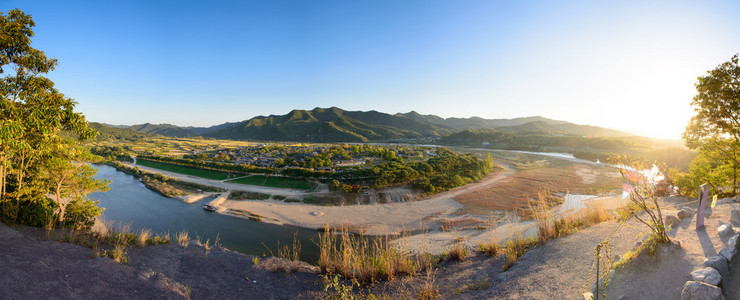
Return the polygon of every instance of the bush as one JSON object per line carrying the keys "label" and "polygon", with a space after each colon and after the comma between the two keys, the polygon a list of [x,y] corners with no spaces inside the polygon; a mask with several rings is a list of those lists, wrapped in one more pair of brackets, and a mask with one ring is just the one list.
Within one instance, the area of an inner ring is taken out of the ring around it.
{"label": "bush", "polygon": [[64,223],[65,227],[73,228],[79,230],[87,230],[91,229],[95,222],[95,218],[100,215],[101,215],[104,209],[99,207],[97,201],[86,200],[75,200],[68,205]]}

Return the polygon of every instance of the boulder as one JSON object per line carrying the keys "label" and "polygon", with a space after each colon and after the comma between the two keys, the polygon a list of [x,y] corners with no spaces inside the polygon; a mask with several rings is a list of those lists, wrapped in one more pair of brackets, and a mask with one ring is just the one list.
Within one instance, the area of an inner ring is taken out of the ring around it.
{"label": "boulder", "polygon": [[703,264],[704,267],[710,267],[716,269],[720,274],[724,278],[730,278],[730,275],[728,261],[722,256],[716,255],[718,256],[713,256],[706,259]]}
{"label": "boulder", "polygon": [[735,234],[735,232],[731,224],[723,224],[718,227],[718,232],[721,237],[725,237],[730,236]]}
{"label": "boulder", "polygon": [[716,269],[709,267],[704,267],[704,268],[696,270],[690,273],[692,280],[707,283],[716,286],[718,286],[722,280],[722,277]]}
{"label": "boulder", "polygon": [[667,215],[665,218],[665,225],[668,227],[673,227],[681,222],[680,221],[676,216],[671,215]]}
{"label": "boulder", "polygon": [[681,300],[707,299],[716,300],[725,300],[721,289],[715,286],[705,283],[697,281],[687,281],[685,284],[681,293]]}
{"label": "boulder", "polygon": [[681,209],[677,214],[678,218],[682,220],[688,218],[692,217],[693,213],[693,212],[686,209]]}
{"label": "boulder", "polygon": [[740,243],[738,243],[738,239],[740,239],[740,233],[736,233],[734,236],[729,239],[727,244],[729,248],[730,248],[737,250],[735,251],[740,250]]}
{"label": "boulder", "polygon": [[733,224],[740,226],[740,209],[734,209],[731,211],[731,215],[730,222]]}
{"label": "boulder", "polygon": [[728,261],[730,266],[734,265],[736,254],[736,250],[732,248],[727,247],[723,247],[718,253]]}

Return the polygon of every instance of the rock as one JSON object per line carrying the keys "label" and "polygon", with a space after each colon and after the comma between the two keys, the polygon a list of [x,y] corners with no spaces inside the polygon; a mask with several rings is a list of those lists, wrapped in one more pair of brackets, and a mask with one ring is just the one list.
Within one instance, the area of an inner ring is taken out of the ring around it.
{"label": "rock", "polygon": [[737,250],[735,251],[740,250],[740,243],[738,243],[738,239],[740,239],[740,233],[736,233],[734,236],[729,239],[727,244],[729,248],[730,248]]}
{"label": "rock", "polygon": [[720,274],[724,278],[730,278],[730,275],[728,261],[722,256],[713,256],[706,259],[703,264],[704,267],[710,267],[716,269]]}
{"label": "rock", "polygon": [[734,209],[731,211],[731,215],[730,222],[736,225],[740,226],[740,209]]}
{"label": "rock", "polygon": [[704,268],[696,270],[690,273],[692,280],[707,283],[716,286],[718,286],[722,280],[722,277],[716,269],[709,267],[704,267]]}
{"label": "rock", "polygon": [[692,211],[688,211],[687,209],[681,209],[677,214],[678,218],[682,220],[688,218],[692,217],[693,213]]}
{"label": "rock", "polygon": [[592,293],[588,292],[584,293],[583,293],[580,299],[581,300],[592,300],[594,299],[594,295]]}
{"label": "rock", "polygon": [[621,295],[617,297],[616,300],[625,300],[625,296],[623,295]]}
{"label": "rock", "polygon": [[707,299],[716,300],[725,300],[721,289],[715,286],[705,283],[697,281],[687,281],[685,284],[681,293],[681,300]]}
{"label": "rock", "polygon": [[665,217],[665,225],[669,227],[673,227],[678,224],[680,223],[680,221],[677,217],[672,215],[669,215]]}
{"label": "rock", "polygon": [[729,263],[729,265],[733,265],[735,261],[736,251],[735,249],[727,247],[723,247],[719,252],[720,255],[726,259]]}
{"label": "rock", "polygon": [[724,237],[729,236],[735,234],[735,232],[731,224],[723,224],[718,227],[718,232],[720,236]]}

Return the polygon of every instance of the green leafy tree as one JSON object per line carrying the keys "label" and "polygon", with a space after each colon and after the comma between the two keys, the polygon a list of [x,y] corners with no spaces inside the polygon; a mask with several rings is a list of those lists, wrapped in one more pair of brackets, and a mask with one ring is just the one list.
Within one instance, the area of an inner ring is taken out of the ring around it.
{"label": "green leafy tree", "polygon": [[[692,170],[690,176],[694,176],[692,180],[678,180],[684,182],[692,182],[692,184],[700,184],[713,178],[715,184],[719,184],[717,177],[725,176],[729,179],[727,183],[731,189],[727,193],[736,196],[738,189],[738,171],[740,167],[740,66],[738,62],[738,55],[736,54],[728,61],[719,65],[705,76],[699,77],[696,85],[697,93],[692,102],[696,115],[692,118],[683,135],[684,140],[689,148],[699,150],[700,156],[692,164]],[[714,185],[715,191],[720,193],[723,186]],[[699,185],[683,187],[690,190],[695,189]],[[719,164],[723,168],[713,168],[712,164]]]}
{"label": "green leafy tree", "polygon": [[[87,163],[94,161],[95,157],[85,148],[77,146],[74,141],[66,141],[55,152],[50,158],[44,161],[44,165],[39,173],[39,177],[45,181],[48,191],[52,196],[56,202],[58,209],[57,217],[60,224],[64,223],[67,207],[71,203],[78,203],[83,201],[87,201],[86,197],[87,193],[94,191],[103,191],[107,190],[108,181],[96,179],[93,177],[97,171]],[[88,217],[95,217],[96,215]]]}
{"label": "green leafy tree", "polygon": [[334,179],[329,183],[328,188],[333,191],[337,190],[341,187],[341,183],[338,180]]}
{"label": "green leafy tree", "polygon": [[76,103],[55,89],[52,81],[41,75],[51,71],[57,66],[57,60],[49,58],[41,51],[31,47],[32,28],[35,24],[30,16],[15,8],[6,14],[0,13],[0,73],[5,74],[0,80],[0,205],[3,218],[9,221],[18,221],[18,215],[24,215],[23,210],[33,207],[48,207],[37,202],[50,201],[45,195],[50,189],[51,181],[39,175],[44,172],[53,173],[54,167],[61,171],[64,167],[54,165],[65,159],[60,157],[60,153],[69,145],[63,136],[71,136],[79,142],[90,138],[94,135],[83,115],[74,111]]}

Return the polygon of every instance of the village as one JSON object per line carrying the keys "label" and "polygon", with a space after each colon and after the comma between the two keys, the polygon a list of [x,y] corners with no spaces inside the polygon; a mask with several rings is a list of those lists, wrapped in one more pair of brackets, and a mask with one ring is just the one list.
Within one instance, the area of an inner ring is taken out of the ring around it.
{"label": "village", "polygon": [[196,150],[190,155],[185,155],[184,158],[208,161],[215,161],[240,165],[251,165],[264,168],[304,168],[318,171],[341,172],[346,169],[371,169],[375,164],[398,159],[421,161],[436,155],[436,149],[431,147],[391,145],[346,144],[306,144],[294,145],[264,144],[231,148],[218,148],[211,146]]}

